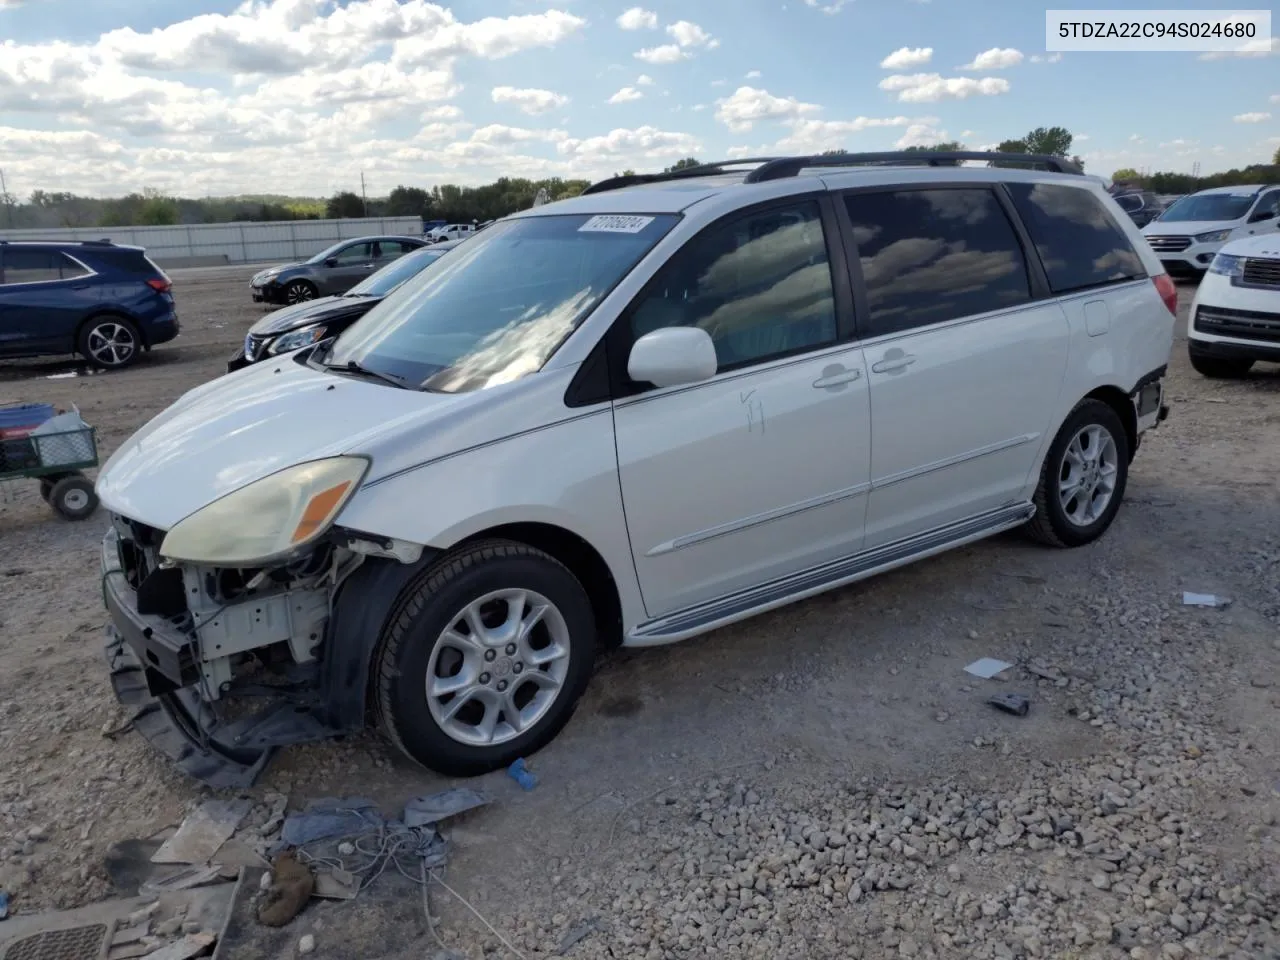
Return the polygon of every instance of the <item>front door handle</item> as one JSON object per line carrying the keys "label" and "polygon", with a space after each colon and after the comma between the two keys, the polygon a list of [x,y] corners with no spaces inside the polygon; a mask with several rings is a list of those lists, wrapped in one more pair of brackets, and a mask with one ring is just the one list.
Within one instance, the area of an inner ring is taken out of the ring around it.
{"label": "front door handle", "polygon": [[891,357],[887,357],[872,365],[872,371],[878,373],[890,373],[902,370],[914,363],[916,359],[914,356],[904,354]]}
{"label": "front door handle", "polygon": [[835,387],[858,380],[861,376],[861,370],[856,368],[846,369],[838,367],[830,372],[824,371],[824,375],[813,381],[812,387],[821,389]]}

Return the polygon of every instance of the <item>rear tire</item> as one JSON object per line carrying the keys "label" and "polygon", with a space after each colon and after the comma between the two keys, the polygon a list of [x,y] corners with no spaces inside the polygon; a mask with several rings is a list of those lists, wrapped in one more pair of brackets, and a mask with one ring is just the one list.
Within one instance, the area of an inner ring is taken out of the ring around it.
{"label": "rear tire", "polygon": [[89,363],[104,369],[121,369],[134,363],[142,352],[144,344],[137,327],[127,318],[114,315],[105,315],[92,318],[85,323],[78,338],[78,351]]}
{"label": "rear tire", "polygon": [[1123,499],[1131,457],[1128,437],[1118,414],[1106,403],[1092,398],[1081,401],[1066,419],[1047,453],[1034,499],[1036,513],[1026,527],[1028,534],[1041,543],[1062,548],[1078,547],[1097,540],[1111,525]]}
{"label": "rear tire", "polygon": [[595,619],[585,589],[567,568],[542,551],[512,541],[492,540],[471,544],[433,566],[400,596],[375,656],[377,710],[385,734],[409,759],[447,776],[474,776],[505,767],[516,759],[529,756],[550,742],[570,719],[591,675],[596,643]]}
{"label": "rear tire", "polygon": [[1192,366],[1199,374],[1212,379],[1240,379],[1246,377],[1254,364],[1254,360],[1214,357],[1208,356],[1189,350],[1189,358]]}

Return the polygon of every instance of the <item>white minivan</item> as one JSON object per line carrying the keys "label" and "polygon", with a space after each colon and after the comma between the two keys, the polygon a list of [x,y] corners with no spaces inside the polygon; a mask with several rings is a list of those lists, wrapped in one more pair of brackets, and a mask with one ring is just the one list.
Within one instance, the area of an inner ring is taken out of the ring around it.
{"label": "white minivan", "polygon": [[1142,233],[1169,273],[1187,276],[1202,276],[1224,243],[1250,236],[1272,234],[1280,230],[1280,185],[1251,185],[1213,188],[1179,198],[1143,228]]}
{"label": "white minivan", "polygon": [[122,445],[103,468],[96,488],[113,521],[101,547],[112,682],[142,732],[190,774],[224,787],[252,780],[276,747],[360,731],[371,719],[413,760],[453,776],[495,770],[546,745],[571,716],[600,649],[671,643],[1018,526],[1048,545],[1077,547],[1103,536],[1120,508],[1130,463],[1144,434],[1167,414],[1162,386],[1173,340],[1176,290],[1148,245],[1101,185],[1058,158],[1014,157],[1058,172],[949,164],[1010,156],[921,152],[734,161],[666,174],[626,175],[496,222],[419,273],[340,335],[194,388]]}

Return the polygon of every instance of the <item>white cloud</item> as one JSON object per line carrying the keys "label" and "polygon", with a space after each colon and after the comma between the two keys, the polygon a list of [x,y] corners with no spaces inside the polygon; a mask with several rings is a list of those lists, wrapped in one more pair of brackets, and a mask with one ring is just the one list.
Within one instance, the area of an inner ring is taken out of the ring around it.
{"label": "white cloud", "polygon": [[634,54],[635,58],[652,65],[659,65],[675,63],[690,58],[689,54],[676,44],[668,44],[655,47],[642,49]]}
{"label": "white cloud", "polygon": [[963,139],[967,139],[973,137],[977,135],[976,131],[966,129],[961,132],[960,137]]}
{"label": "white cloud", "polygon": [[1079,134],[1075,134],[1073,137],[1073,141],[1078,141],[1082,142],[1091,140],[1091,135],[1084,133]]}
{"label": "white cloud", "polygon": [[1274,94],[1270,96],[1269,100],[1273,103],[1280,103],[1280,93]]}
{"label": "white cloud", "polygon": [[654,80],[647,75],[641,74],[635,81],[635,86],[650,86],[654,84]]}
{"label": "white cloud", "polygon": [[1204,61],[1210,61],[1235,58],[1257,58],[1280,54],[1280,37],[1273,36],[1271,37],[1260,37],[1247,42],[1242,50],[1234,51],[1218,51],[1206,52],[1199,55],[1198,59]]}
{"label": "white cloud", "polygon": [[702,47],[711,45],[715,42],[713,37],[698,25],[689,21],[681,20],[667,26],[665,31],[682,47]]}
{"label": "white cloud", "polygon": [[625,30],[657,29],[658,24],[658,18],[656,13],[639,7],[634,7],[627,10],[616,19],[617,25]]}
{"label": "white cloud", "polygon": [[900,70],[921,66],[930,62],[934,51],[931,47],[908,48],[904,46],[888,55],[880,62],[880,66],[885,69]]}
{"label": "white cloud", "polygon": [[491,93],[492,102],[511,104],[527,114],[536,116],[561,107],[570,102],[568,97],[551,91],[534,88],[519,89],[508,86],[494,87]]}
{"label": "white cloud", "polygon": [[[757,69],[749,70],[745,75],[744,79],[758,79],[762,77],[762,72]],[[1280,99],[1280,95],[1277,95],[1277,97],[1272,99]]]}
{"label": "white cloud", "polygon": [[823,14],[833,15],[839,13],[841,9],[848,4],[851,0],[832,0],[828,3],[824,3],[819,0],[804,0],[805,4],[812,8],[820,10]]}
{"label": "white cloud", "polygon": [[1024,59],[1024,53],[1014,48],[992,48],[978,54],[970,63],[958,68],[969,71],[979,71],[1005,69],[1020,64]]}
{"label": "white cloud", "polygon": [[895,146],[900,149],[915,146],[928,146],[948,140],[949,136],[945,130],[939,129],[936,125],[936,120],[931,119],[925,122],[918,122],[909,124],[902,137],[895,142]]}
{"label": "white cloud", "polygon": [[1237,123],[1242,123],[1253,124],[1265,122],[1271,118],[1270,112],[1247,112],[1233,116],[1233,121]]}
{"label": "white cloud", "polygon": [[848,121],[800,118],[791,123],[791,132],[773,145],[769,152],[810,154],[819,153],[830,149],[847,148],[849,137],[869,129],[899,127],[908,126],[911,122],[908,117],[874,118],[860,116]]}
{"label": "white cloud", "polygon": [[557,143],[558,152],[569,157],[580,158],[613,158],[622,157],[646,159],[656,159],[694,155],[701,150],[702,144],[696,137],[686,133],[662,131],[650,125],[634,129],[615,129],[605,135],[581,139],[571,138],[564,139]]}
{"label": "white cloud", "polygon": [[983,78],[944,78],[937,73],[930,74],[892,75],[883,79],[878,86],[883,90],[897,94],[897,99],[902,102],[934,102],[946,99],[965,99],[971,96],[986,96],[1007,93],[1010,88],[1008,81],[1002,78],[989,77]]}
{"label": "white cloud", "polygon": [[817,105],[800,102],[793,97],[777,97],[764,90],[742,85],[729,97],[717,100],[716,118],[733,132],[746,132],[751,130],[755,122],[765,120],[791,120],[816,112],[820,109]]}
{"label": "white cloud", "polygon": [[609,98],[607,102],[610,104],[616,104],[634,101],[643,98],[643,93],[634,87],[628,86],[620,89]]}
{"label": "white cloud", "polygon": [[1059,63],[1062,59],[1062,52],[1054,52],[1054,53],[1046,55],[1033,54],[1029,59],[1031,63]]}

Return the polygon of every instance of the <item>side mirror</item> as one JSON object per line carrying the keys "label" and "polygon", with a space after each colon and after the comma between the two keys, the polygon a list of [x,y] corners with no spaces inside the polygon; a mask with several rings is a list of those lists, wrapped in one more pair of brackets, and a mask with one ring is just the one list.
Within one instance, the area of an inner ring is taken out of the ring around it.
{"label": "side mirror", "polygon": [[678,386],[708,380],[716,374],[718,366],[714,344],[710,335],[703,329],[696,327],[669,327],[652,331],[639,338],[631,349],[628,360],[627,371],[632,380],[651,383],[659,387]]}
{"label": "side mirror", "polygon": [[1273,219],[1275,215],[1274,211],[1264,210],[1254,214],[1249,218],[1249,222],[1252,223]]}
{"label": "side mirror", "polygon": [[338,262],[337,257],[329,257],[324,261],[325,265],[331,268],[337,266]]}

